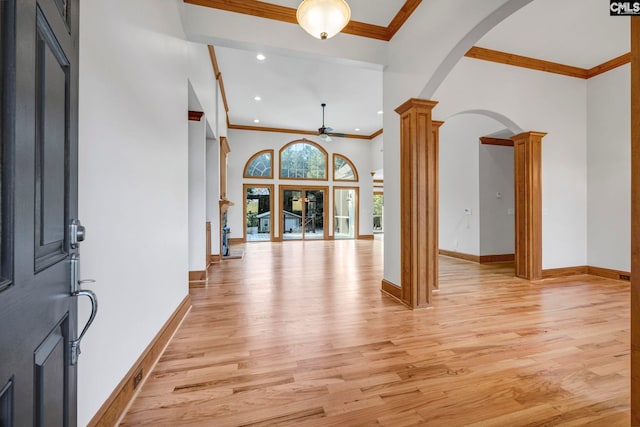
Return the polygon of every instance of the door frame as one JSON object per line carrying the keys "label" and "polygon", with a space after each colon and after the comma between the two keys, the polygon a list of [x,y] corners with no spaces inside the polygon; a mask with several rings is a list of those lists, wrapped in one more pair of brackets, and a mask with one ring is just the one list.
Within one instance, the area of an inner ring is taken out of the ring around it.
{"label": "door frame", "polygon": [[274,217],[274,184],[251,184],[243,183],[243,238],[244,242],[247,242],[247,205],[246,201],[247,199],[246,195],[247,188],[268,188],[270,192],[269,196],[270,200],[269,202],[271,215],[272,215],[270,227],[270,241],[274,241],[274,229],[275,227],[273,215]]}
{"label": "door frame", "polygon": [[[323,202],[324,205],[323,210],[323,240],[329,240],[328,228],[329,222],[326,213],[327,209],[331,204],[331,196],[329,192],[330,188],[329,186],[299,185],[279,185],[279,219],[278,224],[280,232],[280,239],[284,242],[284,223],[280,223],[280,220],[283,220],[284,210],[284,191],[289,190],[298,190],[303,192],[306,190],[324,190],[326,199]],[[304,228],[301,241],[305,241],[304,234]],[[304,210],[304,205],[303,207],[303,217],[307,214]],[[285,239],[288,240],[298,240],[296,239]],[[311,239],[315,241],[320,239]]]}
{"label": "door frame", "polygon": [[[360,200],[359,199],[359,187],[355,186],[333,186],[333,195],[332,206],[335,208],[331,211],[335,211],[336,195],[335,196],[336,190],[355,190],[354,208],[355,206],[354,222],[354,234],[352,238],[342,238],[337,240],[355,240],[359,238],[360,234],[359,207]],[[335,212],[333,218],[333,237],[335,241]]]}

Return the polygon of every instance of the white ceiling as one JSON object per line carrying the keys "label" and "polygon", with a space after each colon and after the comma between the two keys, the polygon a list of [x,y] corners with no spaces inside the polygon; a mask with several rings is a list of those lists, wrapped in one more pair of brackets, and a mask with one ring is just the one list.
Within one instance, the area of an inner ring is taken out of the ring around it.
{"label": "white ceiling", "polygon": [[[335,132],[369,135],[382,128],[382,116],[376,113],[382,109],[382,67],[327,59],[303,57],[293,53],[283,55],[270,53],[264,62],[257,61],[255,55],[259,52],[225,47],[216,47],[218,61],[223,77],[230,111],[229,115],[231,123],[241,125],[274,127],[294,129],[314,130],[321,126],[321,102],[327,103],[326,124],[334,128]],[[483,47],[589,69],[629,51],[629,18],[609,17],[607,0],[535,0],[504,21],[482,38],[476,45]],[[405,0],[349,0],[353,19],[385,26],[391,21]],[[289,7],[296,7],[300,0],[271,0],[270,2]],[[253,101],[256,95],[262,96],[262,101]],[[247,17],[248,26],[252,21],[253,17]],[[278,28],[274,20],[273,24],[274,32]],[[259,119],[261,123],[255,124],[253,119]]]}
{"label": "white ceiling", "polygon": [[[317,130],[322,124],[321,103],[327,103],[325,123],[336,132],[365,135],[370,135],[382,128],[382,116],[377,113],[382,107],[382,70],[374,67],[358,67],[324,59],[299,58],[267,53],[267,59],[263,61],[256,60],[257,51],[241,50],[216,46],[216,55],[223,79],[229,106],[229,119],[232,124],[307,130]],[[255,101],[254,96],[261,96],[261,101]],[[255,119],[261,120],[257,125]]]}

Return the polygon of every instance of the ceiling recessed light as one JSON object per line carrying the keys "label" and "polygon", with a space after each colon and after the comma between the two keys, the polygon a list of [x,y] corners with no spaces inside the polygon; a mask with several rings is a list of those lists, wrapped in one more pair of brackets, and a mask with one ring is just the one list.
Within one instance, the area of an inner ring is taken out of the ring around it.
{"label": "ceiling recessed light", "polygon": [[383,110],[379,110],[377,113],[377,114],[382,115],[383,114]]}
{"label": "ceiling recessed light", "polygon": [[261,121],[258,119],[254,119],[254,123],[258,123]]}
{"label": "ceiling recessed light", "polygon": [[356,132],[360,131],[360,128],[355,128],[355,130]]}
{"label": "ceiling recessed light", "polygon": [[256,58],[261,61],[265,60],[266,58],[266,56],[260,53],[258,54],[257,54]]}
{"label": "ceiling recessed light", "polygon": [[262,98],[259,96],[255,96],[254,99],[256,101],[260,101]]}

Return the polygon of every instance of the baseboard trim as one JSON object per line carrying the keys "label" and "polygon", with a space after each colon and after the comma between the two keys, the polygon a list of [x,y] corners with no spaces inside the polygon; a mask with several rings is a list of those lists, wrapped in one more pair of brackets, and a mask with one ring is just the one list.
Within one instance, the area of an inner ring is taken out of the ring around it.
{"label": "baseboard trim", "polygon": [[439,249],[439,254],[442,255],[446,256],[460,259],[477,263],[480,263],[480,256],[462,253],[460,252],[451,251],[447,250]]}
{"label": "baseboard trim", "polygon": [[600,267],[588,266],[588,274],[611,279],[618,280],[631,281],[631,273],[624,271],[605,268]]}
{"label": "baseboard trim", "polygon": [[575,266],[571,267],[567,267],[542,270],[542,279],[563,277],[567,276],[583,274],[587,274],[604,278],[617,280],[630,281],[631,273],[624,271],[592,266]]}
{"label": "baseboard trim", "polygon": [[[88,424],[89,427],[109,427],[117,425],[120,420],[125,413],[133,399],[164,351],[169,341],[176,331],[184,319],[191,308],[191,296],[187,295],[140,356]],[[133,385],[134,378],[141,369],[143,373],[143,378],[134,391]]]}
{"label": "baseboard trim", "polygon": [[370,235],[358,235],[358,239],[361,240],[374,240],[374,235],[372,234]]}
{"label": "baseboard trim", "polygon": [[480,258],[480,263],[483,264],[495,263],[506,262],[513,262],[515,259],[515,254],[497,254],[495,255],[482,255],[478,258]]}
{"label": "baseboard trim", "polygon": [[381,285],[381,291],[386,294],[401,302],[402,291],[401,287],[398,286],[387,280],[383,279]]}
{"label": "baseboard trim", "polygon": [[542,270],[542,279],[556,278],[570,276],[575,275],[588,274],[588,266],[573,266],[569,267],[564,267],[560,268],[546,269]]}
{"label": "baseboard trim", "polygon": [[229,238],[228,241],[229,241],[229,245],[240,244],[244,243],[247,241],[243,238]]}
{"label": "baseboard trim", "polygon": [[210,254],[209,257],[209,265],[214,264],[212,263],[217,263],[221,261],[221,255],[219,254]]}
{"label": "baseboard trim", "polygon": [[190,283],[196,281],[194,282],[202,281],[206,282],[207,278],[207,271],[205,270],[199,270],[197,271],[189,271],[188,278]]}

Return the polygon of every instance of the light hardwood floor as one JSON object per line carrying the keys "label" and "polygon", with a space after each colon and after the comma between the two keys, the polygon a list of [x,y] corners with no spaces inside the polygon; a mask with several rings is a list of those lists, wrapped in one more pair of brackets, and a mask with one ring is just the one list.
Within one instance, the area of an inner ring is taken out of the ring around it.
{"label": "light hardwood floor", "polygon": [[245,258],[226,261],[213,267],[208,288],[192,290],[193,308],[128,412],[122,425],[163,425],[242,426],[247,425],[318,426],[454,426],[629,425],[629,283],[585,276],[531,282],[514,278],[512,265],[481,265],[446,257],[440,257],[440,290],[434,294],[433,308],[417,311],[408,310],[380,292],[382,273],[382,241],[363,241],[256,243],[244,245]]}

